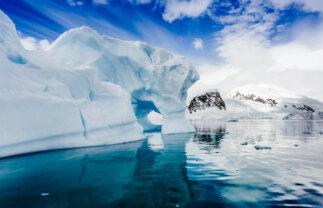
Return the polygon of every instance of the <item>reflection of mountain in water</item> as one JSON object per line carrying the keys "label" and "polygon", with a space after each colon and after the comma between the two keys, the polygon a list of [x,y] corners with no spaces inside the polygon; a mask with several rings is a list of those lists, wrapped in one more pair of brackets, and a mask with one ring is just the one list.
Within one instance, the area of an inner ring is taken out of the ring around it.
{"label": "reflection of mountain in water", "polygon": [[220,146],[221,141],[226,133],[226,131],[225,127],[219,127],[214,130],[215,134],[211,134],[203,132],[201,133],[197,132],[194,136],[193,138],[193,142],[196,142],[200,144],[207,144],[209,148],[210,147],[215,148],[219,148]]}
{"label": "reflection of mountain in water", "polygon": [[[300,207],[304,205],[311,207],[322,207],[322,183],[315,185],[312,181],[322,181],[321,171],[323,167],[321,162],[322,148],[322,135],[323,123],[315,121],[249,121],[229,122],[222,125],[213,120],[193,123],[198,133],[186,144],[187,166],[189,180],[194,182],[193,190],[201,190],[197,196],[196,200],[218,203],[222,201],[223,205],[211,207],[226,207],[230,206],[241,207]],[[272,147],[270,150],[255,150],[256,145]],[[294,200],[285,200],[289,198],[294,198]]]}

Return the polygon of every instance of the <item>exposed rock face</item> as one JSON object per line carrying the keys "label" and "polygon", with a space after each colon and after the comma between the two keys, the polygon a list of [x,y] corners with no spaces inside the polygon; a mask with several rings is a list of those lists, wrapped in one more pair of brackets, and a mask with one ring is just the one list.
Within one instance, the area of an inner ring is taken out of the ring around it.
{"label": "exposed rock face", "polygon": [[312,107],[305,105],[304,105],[300,107],[298,107],[294,105],[292,105],[294,108],[301,111],[314,113],[315,111]]}
{"label": "exposed rock face", "polygon": [[248,100],[264,104],[269,104],[271,106],[275,106],[279,103],[275,102],[277,101],[273,99],[268,98],[270,99],[264,99],[260,97],[253,94],[246,94],[248,95],[243,94],[238,91],[237,91],[235,95],[234,94],[233,98],[237,98],[241,100]]}
{"label": "exposed rock face", "polygon": [[225,103],[222,98],[220,94],[217,90],[211,90],[202,95],[197,96],[192,99],[189,106],[188,107],[189,112],[192,114],[192,112],[195,112],[206,108],[215,107],[219,108],[221,110],[226,110]]}
{"label": "exposed rock face", "polygon": [[[314,116],[315,110],[311,107],[307,105],[304,105],[299,107],[295,105],[292,105],[292,106],[296,111],[293,112],[284,117],[283,120],[298,119],[302,119],[302,118],[306,120],[313,120],[314,118]],[[323,119],[320,117],[320,113],[318,113],[319,119]],[[286,105],[285,105],[286,107],[288,106]]]}

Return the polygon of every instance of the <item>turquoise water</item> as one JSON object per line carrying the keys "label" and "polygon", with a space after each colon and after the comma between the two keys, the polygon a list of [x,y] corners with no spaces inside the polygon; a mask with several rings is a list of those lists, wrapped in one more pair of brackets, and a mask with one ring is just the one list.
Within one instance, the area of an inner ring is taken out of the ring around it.
{"label": "turquoise water", "polygon": [[193,123],[199,132],[195,134],[162,135],[157,133],[147,135],[148,139],[142,141],[117,145],[47,152],[3,159],[0,160],[0,207],[323,207],[323,123],[315,121],[253,121],[227,122],[206,121]]}

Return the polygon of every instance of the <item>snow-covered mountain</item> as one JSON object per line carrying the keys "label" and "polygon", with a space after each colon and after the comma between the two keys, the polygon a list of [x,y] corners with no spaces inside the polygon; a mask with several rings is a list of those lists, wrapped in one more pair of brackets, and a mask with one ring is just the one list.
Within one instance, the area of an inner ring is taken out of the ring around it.
{"label": "snow-covered mountain", "polygon": [[[265,85],[246,85],[233,90],[225,96],[223,98],[225,108],[214,107],[209,105],[207,100],[199,100],[203,104],[198,104],[205,107],[192,112],[188,106],[187,114],[188,118],[195,120],[196,119],[217,119],[221,120],[244,119],[285,119],[283,120],[297,119],[312,120],[323,119],[323,103],[315,99],[299,95],[290,91],[279,88],[275,86]],[[202,96],[206,96],[210,93],[207,91],[194,97],[191,102]],[[217,98],[223,100],[219,92],[218,92]]]}
{"label": "snow-covered mountain", "polygon": [[142,42],[124,41],[105,36],[101,36],[90,28],[84,27],[73,29],[62,34],[50,47],[48,51],[26,51],[20,43],[15,27],[11,20],[0,10],[0,157],[24,153],[53,149],[110,144],[127,142],[143,138],[143,129],[152,129],[157,127],[149,121],[148,116],[151,111],[155,111],[163,115],[162,133],[171,133],[195,131],[185,117],[185,111],[186,91],[199,77],[197,73],[187,59],[172,54],[162,49],[154,47]]}

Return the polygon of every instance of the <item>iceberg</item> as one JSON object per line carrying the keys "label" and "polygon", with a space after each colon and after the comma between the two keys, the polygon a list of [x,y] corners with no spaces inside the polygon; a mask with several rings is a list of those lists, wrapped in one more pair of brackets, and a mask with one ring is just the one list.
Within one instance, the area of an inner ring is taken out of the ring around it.
{"label": "iceberg", "polygon": [[124,41],[101,35],[89,28],[83,27],[70,30],[61,35],[50,47],[47,51],[26,51],[20,43],[13,23],[0,9],[0,157],[55,149],[113,144],[134,141],[144,138],[143,130],[156,129],[156,124],[151,123],[147,116],[153,111],[162,115],[163,119],[162,132],[168,134],[195,131],[185,116],[186,90],[200,77],[186,58],[174,55],[164,50],[139,41]]}

